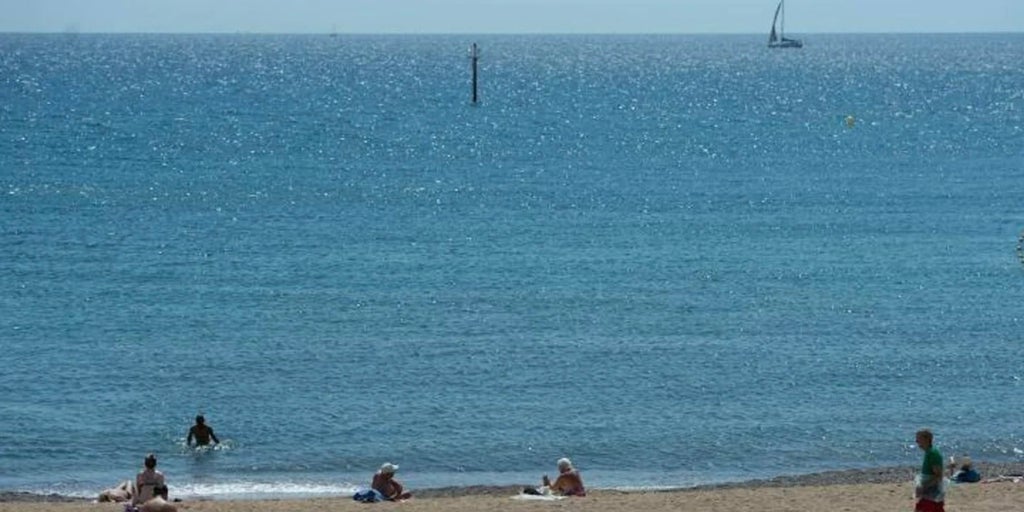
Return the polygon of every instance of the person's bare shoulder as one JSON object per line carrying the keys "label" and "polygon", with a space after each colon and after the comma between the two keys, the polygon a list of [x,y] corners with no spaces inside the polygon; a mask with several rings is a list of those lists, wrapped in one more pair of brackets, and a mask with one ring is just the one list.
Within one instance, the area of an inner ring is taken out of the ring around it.
{"label": "person's bare shoulder", "polygon": [[162,497],[155,497],[145,502],[140,509],[143,512],[177,512],[177,507],[163,499]]}

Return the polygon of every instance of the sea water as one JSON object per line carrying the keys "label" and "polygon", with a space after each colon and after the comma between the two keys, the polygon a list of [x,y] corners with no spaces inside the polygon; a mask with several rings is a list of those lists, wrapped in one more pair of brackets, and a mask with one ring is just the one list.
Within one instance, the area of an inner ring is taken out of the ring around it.
{"label": "sea water", "polygon": [[[533,483],[563,455],[572,458],[592,488],[675,487],[827,470],[917,464],[914,430],[930,426],[942,451],[992,461],[1023,460],[1024,269],[1019,241],[1024,223],[1024,76],[1022,35],[814,35],[802,50],[768,50],[763,36],[347,36],[3,34],[0,45],[0,489],[89,496],[132,476],[153,451],[176,497],[343,495],[364,484],[385,460],[397,464],[408,487]],[[184,434],[200,412],[223,442],[213,450],[189,450]],[[478,105],[471,104],[471,43],[480,45]]]}

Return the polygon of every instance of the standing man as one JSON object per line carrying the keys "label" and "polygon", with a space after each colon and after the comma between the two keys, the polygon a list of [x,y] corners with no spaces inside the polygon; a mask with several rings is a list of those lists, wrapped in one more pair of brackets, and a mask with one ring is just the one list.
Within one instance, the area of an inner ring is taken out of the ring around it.
{"label": "standing man", "polygon": [[916,443],[925,452],[920,472],[919,481],[915,489],[915,496],[918,500],[915,506],[915,512],[944,512],[943,458],[939,450],[933,446],[933,433],[927,429],[923,429],[916,432]]}
{"label": "standing man", "polygon": [[205,419],[201,414],[196,416],[194,425],[190,428],[187,436],[186,445],[190,447],[194,438],[197,446],[202,446],[209,445],[211,440],[216,444],[219,444],[219,440],[214,433],[213,429],[205,424]]}

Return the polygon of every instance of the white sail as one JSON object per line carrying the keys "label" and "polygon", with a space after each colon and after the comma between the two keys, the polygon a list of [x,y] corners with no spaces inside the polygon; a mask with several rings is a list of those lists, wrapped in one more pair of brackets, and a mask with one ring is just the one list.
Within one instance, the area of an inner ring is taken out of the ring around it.
{"label": "white sail", "polygon": [[784,33],[785,15],[784,0],[780,0],[775,12],[773,19],[772,28],[769,37],[768,46],[771,48],[801,48],[803,45],[799,39],[786,38]]}
{"label": "white sail", "polygon": [[769,40],[769,45],[778,41],[778,38],[776,28],[780,12],[783,4],[783,0],[780,1],[776,9],[772,24]]}

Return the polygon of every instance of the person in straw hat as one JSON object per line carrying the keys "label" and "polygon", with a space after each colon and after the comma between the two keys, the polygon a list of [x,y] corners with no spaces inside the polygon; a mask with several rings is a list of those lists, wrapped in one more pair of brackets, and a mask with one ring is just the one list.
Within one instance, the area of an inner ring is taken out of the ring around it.
{"label": "person in straw hat", "polygon": [[[981,479],[981,475],[973,466],[970,457],[963,456],[950,464],[950,477],[954,482],[961,483],[978,483]],[[959,466],[959,470],[956,470],[957,466]]]}

